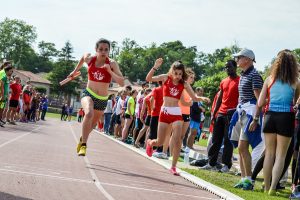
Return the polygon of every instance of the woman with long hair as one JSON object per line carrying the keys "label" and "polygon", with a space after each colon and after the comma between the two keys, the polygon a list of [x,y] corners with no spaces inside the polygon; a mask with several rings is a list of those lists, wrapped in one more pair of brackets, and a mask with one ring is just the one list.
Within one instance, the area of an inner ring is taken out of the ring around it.
{"label": "woman with long hair", "polygon": [[96,43],[95,49],[97,53],[93,56],[89,53],[85,54],[80,60],[76,67],[70,74],[68,77],[73,77],[80,69],[84,63],[88,63],[88,80],[86,89],[83,92],[83,96],[81,102],[85,115],[82,126],[82,135],[79,142],[77,146],[77,152],[79,156],[86,156],[86,150],[88,137],[90,133],[96,125],[99,120],[103,122],[104,115],[104,111],[106,107],[108,98],[108,90],[110,83],[112,79],[116,82],[121,86],[125,85],[124,84],[124,79],[117,63],[117,62],[109,58],[110,44],[109,40],[103,39],[99,39]]}
{"label": "woman with long hair", "polygon": [[209,99],[204,97],[196,97],[190,85],[185,82],[186,76],[185,67],[181,61],[175,61],[171,66],[168,74],[162,74],[154,77],[154,73],[162,64],[164,59],[160,58],[156,60],[154,65],[149,72],[146,77],[146,81],[156,82],[163,81],[163,104],[160,112],[158,128],[157,139],[151,140],[147,140],[147,144],[146,151],[147,155],[151,157],[153,153],[153,146],[161,146],[164,142],[166,137],[166,133],[170,133],[172,130],[172,150],[171,154],[173,155],[172,166],[170,170],[173,175],[179,175],[176,170],[176,165],[180,152],[182,141],[181,137],[182,133],[183,120],[180,107],[177,105],[180,99],[183,91],[185,89],[191,98],[195,101],[205,101],[209,102]]}
{"label": "woman with long hair", "polygon": [[[294,131],[294,127],[295,115],[293,110],[293,106],[299,95],[298,67],[296,59],[292,52],[288,50],[284,50],[279,52],[273,64],[272,64],[270,76],[265,80],[264,85],[259,97],[256,111],[253,117],[253,121],[249,127],[250,131],[253,131],[257,125],[262,107],[266,104],[266,112],[264,117],[263,128],[266,149],[265,150],[265,156],[263,168],[265,190],[270,195],[276,195],[276,186],[282,173],[288,148],[290,144]],[[272,176],[272,182],[270,181]]]}

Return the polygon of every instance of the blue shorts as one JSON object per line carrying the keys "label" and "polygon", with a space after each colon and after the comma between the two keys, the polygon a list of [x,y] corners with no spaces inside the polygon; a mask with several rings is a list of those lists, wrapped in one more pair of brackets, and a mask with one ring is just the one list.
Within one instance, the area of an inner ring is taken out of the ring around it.
{"label": "blue shorts", "polygon": [[195,122],[197,121],[190,120],[190,129],[197,129],[197,131],[200,127],[200,122]]}

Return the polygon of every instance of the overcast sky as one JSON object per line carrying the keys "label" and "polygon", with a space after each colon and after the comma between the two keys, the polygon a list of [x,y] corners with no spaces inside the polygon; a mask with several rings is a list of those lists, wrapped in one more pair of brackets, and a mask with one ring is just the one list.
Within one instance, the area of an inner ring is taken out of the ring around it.
{"label": "overcast sky", "polygon": [[36,27],[38,37],[37,42],[42,40],[55,43],[59,50],[68,39],[74,47],[74,55],[77,59],[85,52],[94,52],[94,45],[98,38],[103,37],[120,43],[126,37],[135,40],[142,46],[147,46],[154,42],[158,44],[169,41],[180,40],[186,46],[197,46],[198,51],[210,53],[216,49],[231,45],[237,42],[240,47],[246,47],[253,50],[257,59],[256,68],[263,69],[279,51],[286,48],[291,49],[300,48],[300,0],[198,0],[92,0],[0,0],[1,9],[0,14],[0,22],[6,17],[13,19],[23,20],[27,23]]}

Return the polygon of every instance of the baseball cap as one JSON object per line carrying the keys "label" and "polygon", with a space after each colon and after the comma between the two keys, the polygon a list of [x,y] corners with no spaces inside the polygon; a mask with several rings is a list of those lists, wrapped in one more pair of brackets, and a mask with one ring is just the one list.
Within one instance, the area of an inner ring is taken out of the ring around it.
{"label": "baseball cap", "polygon": [[239,52],[235,54],[233,54],[233,57],[244,56],[250,58],[253,62],[257,62],[255,60],[255,55],[253,51],[249,49],[245,48],[243,49]]}

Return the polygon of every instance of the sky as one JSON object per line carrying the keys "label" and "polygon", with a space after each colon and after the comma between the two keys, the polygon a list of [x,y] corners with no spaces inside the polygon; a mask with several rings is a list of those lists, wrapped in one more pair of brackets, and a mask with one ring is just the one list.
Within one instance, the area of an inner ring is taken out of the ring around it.
{"label": "sky", "polygon": [[185,46],[196,46],[198,50],[207,53],[212,53],[215,49],[227,47],[236,43],[241,47],[246,47],[254,51],[256,58],[256,67],[261,70],[268,65],[280,50],[300,48],[300,0],[198,0],[92,0],[0,0],[1,9],[0,14],[0,22],[6,18],[22,20],[35,27],[38,35],[36,44],[41,40],[54,43],[59,50],[68,39],[74,47],[74,57],[78,59],[86,52],[94,52],[95,42],[100,38],[106,38],[112,41],[116,41],[120,44],[126,37],[136,41],[140,46],[148,46],[153,42],[157,44],[178,40],[182,41]]}

